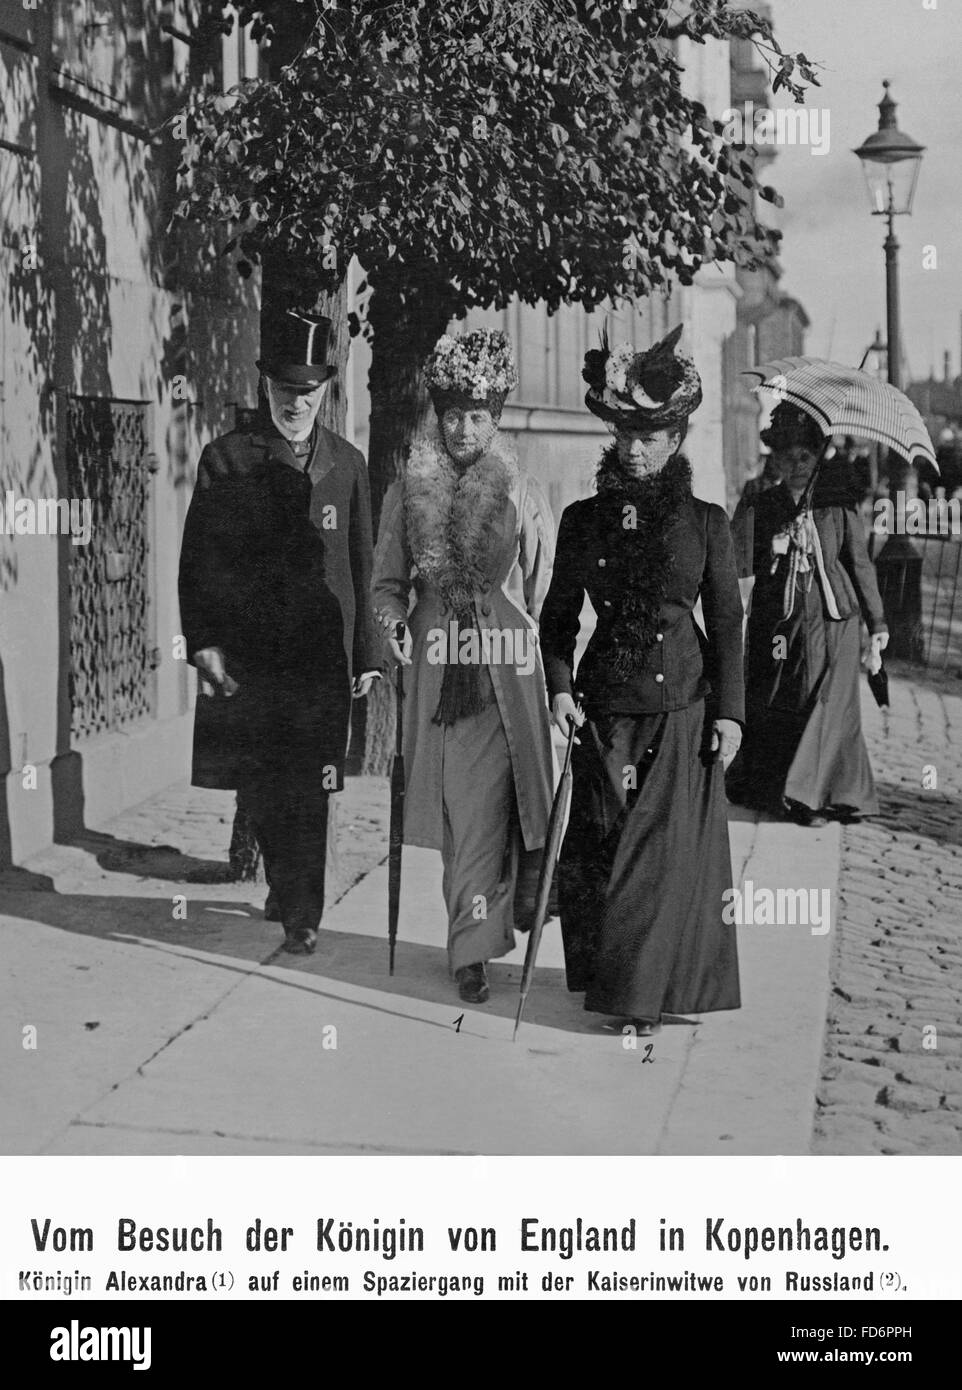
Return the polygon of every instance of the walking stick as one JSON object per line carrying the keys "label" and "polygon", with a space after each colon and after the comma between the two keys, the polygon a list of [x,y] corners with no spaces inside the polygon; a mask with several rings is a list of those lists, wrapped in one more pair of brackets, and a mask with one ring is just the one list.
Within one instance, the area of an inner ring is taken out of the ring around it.
{"label": "walking stick", "polygon": [[571,760],[577,725],[569,716],[569,732],[562,772],[549,817],[545,848],[539,875],[534,916],[526,953],[522,976],[519,1001],[512,1040],[516,1041],[525,1004],[531,984],[548,904],[549,896],[558,856],[572,780]]}
{"label": "walking stick", "polygon": [[[389,973],[394,974],[396,942],[399,913],[405,789],[405,776],[403,750],[403,668],[399,663],[396,673],[396,741],[391,776],[391,805],[389,839],[388,913]],[[395,625],[395,639],[400,647],[405,637],[405,624],[400,622]]]}

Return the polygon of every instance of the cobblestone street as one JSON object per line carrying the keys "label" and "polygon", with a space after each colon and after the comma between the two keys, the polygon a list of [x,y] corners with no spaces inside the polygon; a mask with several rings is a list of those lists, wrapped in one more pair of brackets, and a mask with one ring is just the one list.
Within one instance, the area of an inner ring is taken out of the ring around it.
{"label": "cobblestone street", "polygon": [[862,698],[865,730],[880,795],[881,817],[843,830],[840,888],[823,1075],[818,1095],[813,1151],[826,1154],[957,1154],[962,1148],[962,713],[962,685],[903,667],[891,681],[891,709],[879,712],[867,694]]}

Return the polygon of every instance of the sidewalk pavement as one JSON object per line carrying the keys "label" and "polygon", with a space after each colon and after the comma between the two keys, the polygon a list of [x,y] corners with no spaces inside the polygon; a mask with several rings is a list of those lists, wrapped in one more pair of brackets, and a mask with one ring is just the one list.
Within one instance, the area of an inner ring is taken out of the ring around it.
{"label": "sidewalk pavement", "polygon": [[[316,956],[301,959],[279,953],[280,926],[262,920],[263,887],[222,882],[234,802],[231,795],[176,786],[68,846],[57,846],[1,877],[6,1053],[1,1150],[10,1153],[692,1153],[803,1153],[809,1151],[821,1059],[833,933],[817,936],[806,925],[739,927],[743,1009],[666,1026],[651,1042],[622,1035],[619,1025],[586,1013],[565,987],[558,922],[548,923],[519,1041],[511,1041],[524,944],[491,968],[492,998],[487,1006],[462,1006],[447,973],[439,855],[406,847],[397,971],[388,977],[386,934],[388,794],[386,780],[354,779],[338,801],[340,865]],[[840,828],[815,830],[768,822],[732,807],[731,834],[736,885],[827,887],[836,901]]]}

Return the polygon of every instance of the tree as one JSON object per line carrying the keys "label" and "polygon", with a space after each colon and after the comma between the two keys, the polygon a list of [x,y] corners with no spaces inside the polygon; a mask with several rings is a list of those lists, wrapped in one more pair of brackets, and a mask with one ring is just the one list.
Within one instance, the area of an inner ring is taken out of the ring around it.
{"label": "tree", "polygon": [[777,82],[803,101],[803,83],[818,81],[806,56],[783,53],[764,17],[715,0],[690,0],[683,18],[672,0],[262,0],[239,4],[240,17],[275,55],[268,81],[247,81],[235,95],[199,93],[191,103],[179,212],[185,217],[230,224],[241,270],[271,253],[312,263],[330,289],[338,285],[355,255],[367,276],[361,307],[350,328],[372,336],[369,466],[375,511],[413,436],[423,407],[419,365],[450,321],[475,306],[502,307],[516,297],[527,303],[598,305],[691,283],[701,264],[712,259],[757,267],[773,257],[779,234],[757,220],[755,200],[781,201],[755,177],[755,150],[722,142],[722,122],[683,92],[673,39],[750,38],[764,53]]}
{"label": "tree", "polygon": [[783,53],[763,16],[713,0],[691,0],[681,21],[671,0],[277,0],[250,1],[239,12],[271,50],[283,55],[267,81],[247,81],[233,97],[207,92],[192,101],[180,215],[231,223],[242,267],[274,249],[290,260],[311,262],[329,289],[341,282],[352,255],[365,267],[368,293],[352,329],[372,334],[370,470],[376,499],[390,480],[417,423],[419,364],[449,322],[474,306],[502,306],[515,296],[528,303],[579,303],[591,309],[609,298],[637,298],[691,279],[710,258],[758,267],[774,254],[778,234],[756,218],[754,196],[777,203],[775,190],[756,184],[753,149],[722,144],[722,123],[683,93],[671,39],[751,38],[763,49],[778,82],[802,101],[804,82],[818,81],[806,57]]}

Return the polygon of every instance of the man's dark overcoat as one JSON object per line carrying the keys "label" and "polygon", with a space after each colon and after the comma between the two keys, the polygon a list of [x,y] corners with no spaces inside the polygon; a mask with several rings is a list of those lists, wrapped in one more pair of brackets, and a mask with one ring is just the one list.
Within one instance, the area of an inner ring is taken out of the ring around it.
{"label": "man's dark overcoat", "polygon": [[329,790],[341,788],[351,701],[342,609],[337,595],[344,585],[326,577],[322,481],[313,476],[321,449],[351,451],[349,443],[322,429],[308,471],[304,471],[286,442],[275,429],[256,427],[224,435],[205,447],[185,525],[179,579],[181,617],[189,660],[199,649],[217,647],[223,652],[227,672],[240,686],[233,697],[198,695],[194,731],[193,784],[234,790],[256,779],[294,767],[315,777]]}

